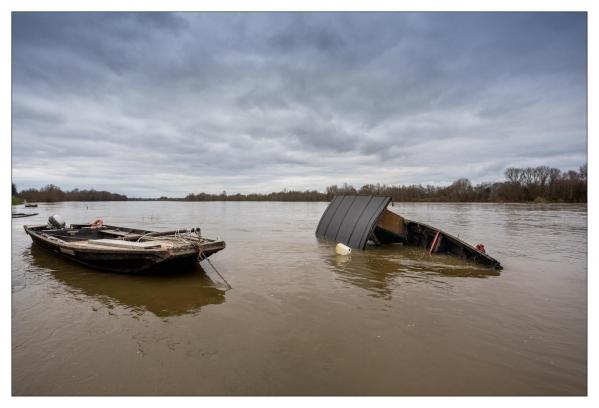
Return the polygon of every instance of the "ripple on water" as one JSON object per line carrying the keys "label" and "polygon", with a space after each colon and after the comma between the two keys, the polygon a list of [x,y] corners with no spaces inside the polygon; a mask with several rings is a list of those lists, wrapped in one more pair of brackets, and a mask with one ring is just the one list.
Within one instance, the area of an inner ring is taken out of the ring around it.
{"label": "ripple on water", "polygon": [[584,394],[586,390],[586,297],[587,221],[586,206],[398,203],[395,210],[403,216],[441,228],[471,243],[484,243],[489,253],[506,267],[501,272],[478,267],[443,255],[428,256],[423,250],[398,246],[352,253],[350,257],[335,256],[334,244],[317,240],[313,232],[327,203],[230,203],[127,202],[119,203],[73,203],[39,204],[39,215],[27,222],[43,224],[49,215],[59,212],[69,223],[104,218],[105,222],[133,227],[165,229],[201,226],[204,236],[224,238],[228,246],[211,260],[234,288],[224,293],[218,277],[207,269],[156,277],[127,276],[94,272],[36,249],[23,231],[24,220],[12,221],[13,390],[15,394],[126,393],[146,394],[158,391],[173,394],[287,393],[297,395],[315,393],[448,394]]}

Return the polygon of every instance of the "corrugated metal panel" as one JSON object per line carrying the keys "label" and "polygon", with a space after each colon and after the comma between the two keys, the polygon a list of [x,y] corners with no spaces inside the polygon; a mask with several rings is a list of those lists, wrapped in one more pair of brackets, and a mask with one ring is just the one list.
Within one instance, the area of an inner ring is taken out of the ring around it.
{"label": "corrugated metal panel", "polygon": [[367,241],[376,223],[382,212],[391,201],[391,197],[372,196],[360,195],[346,195],[344,196],[335,196],[323,214],[316,231],[318,237],[342,243],[356,249],[364,249]]}
{"label": "corrugated metal panel", "polygon": [[368,239],[384,209],[391,203],[391,197],[387,197],[373,196],[360,216],[355,223],[354,231],[348,244],[345,244],[353,248],[359,248],[363,249],[366,245]]}
{"label": "corrugated metal panel", "polygon": [[335,196],[321,217],[320,221],[317,228],[316,235],[319,237],[324,237],[327,228],[338,206],[343,199],[343,196]]}

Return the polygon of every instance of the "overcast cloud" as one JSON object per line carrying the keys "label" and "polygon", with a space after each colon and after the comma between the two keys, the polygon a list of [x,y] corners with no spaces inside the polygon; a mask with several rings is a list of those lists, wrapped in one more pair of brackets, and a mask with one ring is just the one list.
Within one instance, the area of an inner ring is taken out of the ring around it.
{"label": "overcast cloud", "polygon": [[367,13],[273,14],[199,13],[167,14],[15,13],[13,17],[12,159],[13,179],[19,189],[55,184],[65,189],[80,188],[104,189],[134,197],[183,196],[191,192],[269,192],[284,189],[319,189],[340,183],[444,184],[464,176],[475,182],[501,180],[505,167],[546,165],[574,170],[586,162],[586,46],[586,15],[582,13]]}

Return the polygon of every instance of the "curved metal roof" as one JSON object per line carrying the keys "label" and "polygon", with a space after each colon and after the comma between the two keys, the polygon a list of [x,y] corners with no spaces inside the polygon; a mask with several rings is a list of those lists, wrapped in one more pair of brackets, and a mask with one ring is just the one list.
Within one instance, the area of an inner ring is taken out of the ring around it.
{"label": "curved metal roof", "polygon": [[364,249],[368,239],[381,214],[391,201],[391,197],[363,195],[345,195],[341,196],[335,196],[323,214],[318,225],[316,232],[317,237],[342,243],[354,249]]}

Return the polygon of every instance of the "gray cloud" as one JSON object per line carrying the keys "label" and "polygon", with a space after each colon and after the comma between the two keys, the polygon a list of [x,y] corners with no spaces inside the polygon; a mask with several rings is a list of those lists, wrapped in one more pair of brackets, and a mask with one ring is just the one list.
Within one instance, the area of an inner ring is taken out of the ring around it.
{"label": "gray cloud", "polygon": [[284,188],[321,189],[333,183],[447,183],[462,176],[475,182],[501,179],[504,167],[546,164],[564,169],[575,168],[586,162],[586,14],[580,13],[199,13],[13,13],[13,94],[12,155],[13,177],[20,189],[54,183],[66,188],[101,188],[134,196],[182,196],[189,192],[268,192]]}

